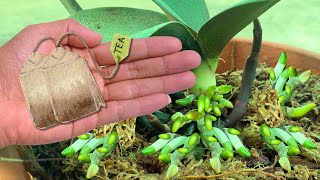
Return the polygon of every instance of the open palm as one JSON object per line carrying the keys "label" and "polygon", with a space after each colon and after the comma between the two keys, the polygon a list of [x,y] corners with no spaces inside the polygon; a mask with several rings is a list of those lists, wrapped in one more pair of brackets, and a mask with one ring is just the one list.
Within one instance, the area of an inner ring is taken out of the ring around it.
{"label": "open palm", "polygon": [[[114,61],[109,50],[110,43],[105,43],[101,44],[102,36],[82,26],[76,21],[72,19],[66,19],[55,22],[33,25],[24,29],[5,45],[0,48],[0,117],[1,121],[0,126],[0,148],[4,146],[15,144],[40,144],[51,143],[69,139],[99,126],[132,117],[144,115],[155,111],[170,103],[170,99],[167,94],[173,93],[193,86],[195,82],[195,76],[189,70],[194,68],[200,64],[200,57],[196,52],[190,51],[181,51],[181,44],[178,39],[171,37],[155,37],[144,39],[136,39],[132,41],[132,47],[128,58],[123,61],[118,72],[114,78],[107,80],[102,78],[95,69],[89,54],[80,41],[75,36],[69,36],[62,43],[66,48],[85,57],[107,104],[107,108],[103,108],[97,113],[70,123],[58,125],[45,130],[40,130],[34,127],[28,111],[22,91],[19,79],[19,73],[23,65],[27,58],[32,52],[33,47],[37,41],[45,36],[50,36],[56,39],[66,32],[73,32],[78,34],[83,37],[91,49],[99,65],[108,67],[103,69],[105,74],[110,74],[114,67]],[[49,41],[45,41],[37,50],[43,54],[48,54],[55,48],[53,43]]]}

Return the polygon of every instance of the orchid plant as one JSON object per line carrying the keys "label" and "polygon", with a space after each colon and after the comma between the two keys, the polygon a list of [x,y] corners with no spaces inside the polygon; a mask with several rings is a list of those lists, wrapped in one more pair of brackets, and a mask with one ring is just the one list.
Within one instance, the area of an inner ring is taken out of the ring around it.
{"label": "orchid plant", "polygon": [[[221,167],[220,156],[224,159],[233,157],[234,150],[243,157],[251,157],[250,151],[242,143],[238,136],[240,132],[232,127],[240,121],[246,112],[256,71],[262,38],[262,31],[257,18],[281,0],[243,0],[211,18],[204,0],[190,0],[186,1],[172,0],[152,0],[163,10],[166,15],[153,11],[129,8],[116,8],[112,7],[84,10],[73,0],[60,0],[70,13],[72,18],[76,19],[82,24],[102,34],[104,41],[111,41],[114,32],[129,35],[134,38],[144,38],[152,36],[172,36],[180,39],[184,50],[195,50],[203,57],[200,66],[193,71],[197,78],[196,85],[183,97],[175,101],[177,105],[184,106],[190,110],[186,112],[177,112],[172,115],[164,115],[168,119],[164,121],[156,114],[143,117],[144,121],[156,126],[159,132],[165,132],[160,134],[158,140],[143,150],[141,154],[150,155],[160,151],[158,159],[163,162],[170,164],[166,175],[168,179],[178,174],[178,162],[185,157],[194,153],[198,147],[205,146],[211,153],[210,165],[216,173],[221,173]],[[233,87],[229,85],[223,85],[217,86],[215,75],[221,53],[226,44],[239,32],[252,22],[254,23],[253,36],[253,45],[251,53],[245,63],[241,85],[237,100],[234,104],[225,97],[231,92]],[[178,130],[191,124],[196,124],[191,132],[183,134]],[[226,108],[232,109],[231,113],[227,115],[222,114]],[[271,135],[266,137],[275,137]],[[168,122],[168,124],[161,123]]]}
{"label": "orchid plant", "polygon": [[[282,52],[277,63],[275,67],[271,69],[269,75],[271,84],[273,88],[277,91],[279,99],[280,104],[285,117],[290,118],[297,118],[302,117],[312,110],[316,105],[315,103],[308,103],[300,107],[289,107],[285,105],[290,101],[293,93],[297,85],[307,82],[311,74],[310,70],[305,71],[298,75],[296,70],[292,65],[286,68],[287,60],[287,56],[285,52]],[[266,144],[269,148],[274,150],[278,153],[280,158],[279,163],[282,168],[290,172],[291,168],[290,162],[287,156],[292,156],[300,154],[300,150],[298,144],[305,148],[310,149],[315,149],[317,148],[316,144],[309,139],[305,137],[303,133],[299,132],[301,131],[300,127],[294,126],[286,126],[270,128],[266,124],[262,124],[260,128],[260,132],[262,139]]]}

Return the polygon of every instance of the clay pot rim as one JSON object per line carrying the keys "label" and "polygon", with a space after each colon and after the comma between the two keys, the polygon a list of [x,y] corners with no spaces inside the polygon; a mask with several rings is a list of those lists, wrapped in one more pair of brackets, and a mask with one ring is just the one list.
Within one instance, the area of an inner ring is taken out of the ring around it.
{"label": "clay pot rim", "polygon": [[[320,54],[307,50],[289,45],[280,43],[267,41],[263,41],[259,56],[259,64],[264,63],[268,64],[269,66],[274,67],[279,59],[280,54],[284,51],[286,52],[288,58],[287,63],[287,67],[291,65],[299,69],[304,70],[311,70],[312,73],[316,74],[320,74]],[[224,61],[220,62],[217,68],[217,73],[221,73],[232,70],[243,69],[244,63],[251,51],[252,45],[252,39],[248,38],[234,38],[226,45],[220,56]]]}
{"label": "clay pot rim", "polygon": [[[320,60],[320,53],[319,53],[312,51],[308,50],[298,47],[282,43],[281,43],[270,41],[263,40],[262,42],[264,46],[270,46],[276,48],[281,48],[286,50],[295,52],[309,56]],[[240,38],[236,37],[238,38],[234,38],[229,42],[241,42],[252,43],[252,39],[248,38]]]}

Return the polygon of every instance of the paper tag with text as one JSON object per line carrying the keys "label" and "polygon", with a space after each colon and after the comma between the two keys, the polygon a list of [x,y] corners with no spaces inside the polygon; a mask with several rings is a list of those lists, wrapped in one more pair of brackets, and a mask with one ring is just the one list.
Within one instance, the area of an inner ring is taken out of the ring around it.
{"label": "paper tag with text", "polygon": [[110,48],[112,55],[116,63],[119,63],[126,58],[129,54],[131,42],[131,37],[130,37],[126,35],[122,35],[118,33],[115,33],[112,40]]}

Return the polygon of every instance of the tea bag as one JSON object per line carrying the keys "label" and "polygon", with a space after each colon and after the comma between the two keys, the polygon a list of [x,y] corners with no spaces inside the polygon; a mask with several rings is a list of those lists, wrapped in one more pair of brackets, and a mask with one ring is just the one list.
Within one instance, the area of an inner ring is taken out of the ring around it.
{"label": "tea bag", "polygon": [[[85,41],[78,35],[68,31],[59,38],[55,48],[49,56],[45,56],[35,51],[40,44],[45,40],[53,38],[47,37],[40,40],[36,45],[33,54],[28,59],[20,73],[20,79],[22,88],[31,117],[35,126],[41,130],[60,123],[66,123],[86,116],[99,111],[101,107],[107,106],[84,57],[64,49],[61,45],[62,40],[67,36],[74,35],[81,41],[88,51],[95,67],[102,78],[109,79],[114,77],[119,68],[119,63],[128,56],[131,42],[131,38],[127,36],[116,34],[111,50],[113,57],[118,57],[115,59],[116,65],[110,76],[104,74],[95,60],[93,54]],[[116,50],[113,48],[119,48]]]}

